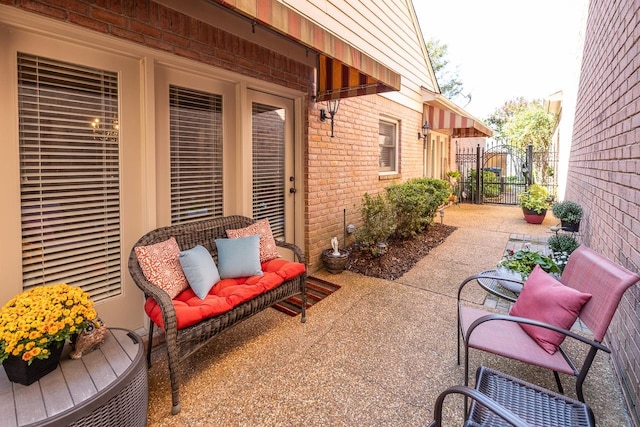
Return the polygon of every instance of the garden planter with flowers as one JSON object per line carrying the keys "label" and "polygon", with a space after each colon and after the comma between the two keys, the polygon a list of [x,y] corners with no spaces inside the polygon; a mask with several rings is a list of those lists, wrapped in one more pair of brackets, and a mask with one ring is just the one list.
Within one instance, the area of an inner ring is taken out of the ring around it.
{"label": "garden planter with flowers", "polygon": [[[558,277],[561,270],[553,258],[536,251],[531,251],[526,244],[524,248],[516,251],[510,249],[506,251],[504,257],[498,264],[496,272],[499,276],[507,280],[502,280],[498,279],[498,283],[505,288],[517,293],[522,290],[522,286],[537,264],[544,270],[552,275]],[[523,283],[512,281],[517,280]]]}
{"label": "garden planter with flowers", "polygon": [[48,286],[40,286],[24,292],[16,296],[4,305],[0,311],[0,359],[10,380],[24,385],[29,385],[56,369],[65,341],[83,330],[97,315],[88,294],[79,288],[63,284]]}

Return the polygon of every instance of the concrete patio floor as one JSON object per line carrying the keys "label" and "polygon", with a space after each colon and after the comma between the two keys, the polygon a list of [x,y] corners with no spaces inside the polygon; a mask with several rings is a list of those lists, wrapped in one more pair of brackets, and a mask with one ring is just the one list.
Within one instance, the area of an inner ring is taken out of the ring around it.
{"label": "concrete patio floor", "polygon": [[[557,222],[550,212],[542,225],[526,224],[518,207],[461,205],[447,208],[443,223],[459,227],[447,240],[402,277],[393,282],[346,272],[335,275],[320,270],[312,275],[342,285],[341,289],[308,310],[305,324],[274,309],[268,309],[218,336],[212,343],[183,363],[180,394],[182,410],[177,416],[170,416],[170,391],[164,346],[154,350],[154,364],[149,373],[150,398],[148,419],[151,426],[424,426],[432,420],[433,405],[438,394],[448,386],[463,383],[463,367],[456,364],[456,296],[458,285],[464,278],[496,265],[511,234],[548,235],[549,227]],[[584,385],[586,402],[593,408],[598,426],[631,426],[621,390],[612,370],[609,356],[600,351]],[[554,390],[555,382],[551,372],[472,350],[470,364],[472,372],[481,363]],[[462,399],[453,399],[445,407],[450,420],[462,414]],[[484,304],[486,294],[477,286],[466,297],[470,303]],[[562,375],[567,394],[575,398],[575,380]]]}

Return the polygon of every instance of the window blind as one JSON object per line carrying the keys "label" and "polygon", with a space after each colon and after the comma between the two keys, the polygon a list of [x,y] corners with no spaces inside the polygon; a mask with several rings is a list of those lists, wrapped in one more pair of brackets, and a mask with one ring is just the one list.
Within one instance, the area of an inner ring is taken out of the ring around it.
{"label": "window blind", "polygon": [[381,171],[395,171],[396,158],[395,125],[391,123],[381,121],[379,125],[379,135],[380,157],[379,166]]}
{"label": "window blind", "polygon": [[23,286],[25,290],[39,285],[65,282],[80,287],[89,293],[95,302],[121,293],[120,201],[119,192],[119,148],[118,77],[115,73],[20,53],[18,57],[18,96],[19,132]]}
{"label": "window blind", "polygon": [[170,85],[170,146],[171,168],[171,211],[172,225],[223,216],[222,147],[222,96]]}
{"label": "window blind", "polygon": [[262,104],[254,103],[252,107],[253,177],[253,218],[258,219],[268,218],[275,239],[284,239],[285,235],[285,148],[284,144],[285,138],[285,110],[280,108]]}

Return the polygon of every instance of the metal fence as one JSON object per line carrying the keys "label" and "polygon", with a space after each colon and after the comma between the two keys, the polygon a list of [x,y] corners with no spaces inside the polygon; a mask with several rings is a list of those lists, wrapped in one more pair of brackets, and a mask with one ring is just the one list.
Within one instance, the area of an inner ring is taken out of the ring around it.
{"label": "metal fence", "polygon": [[456,147],[456,163],[461,176],[457,184],[456,192],[461,202],[476,203],[487,203],[517,205],[519,194],[526,190],[529,185],[534,182],[545,187],[554,199],[557,194],[557,176],[558,154],[556,150],[542,151],[534,151],[531,145],[524,149],[511,145],[499,145],[491,146],[485,149],[479,146],[472,148],[464,148]]}

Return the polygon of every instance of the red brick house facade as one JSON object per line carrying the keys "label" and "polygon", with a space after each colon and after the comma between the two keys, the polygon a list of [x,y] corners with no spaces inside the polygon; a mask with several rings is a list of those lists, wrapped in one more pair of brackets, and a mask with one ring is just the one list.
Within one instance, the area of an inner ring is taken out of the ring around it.
{"label": "red brick house facade", "polygon": [[[579,202],[585,209],[582,241],[595,250],[635,272],[640,271],[640,81],[638,70],[640,24],[637,19],[640,9],[640,0],[624,0],[613,2],[602,0],[591,0],[589,7],[582,66],[577,100],[573,135],[568,172],[566,199]],[[612,361],[619,376],[636,423],[640,422],[638,405],[640,401],[640,285],[636,284],[625,295],[609,330],[607,338],[613,350]]]}

